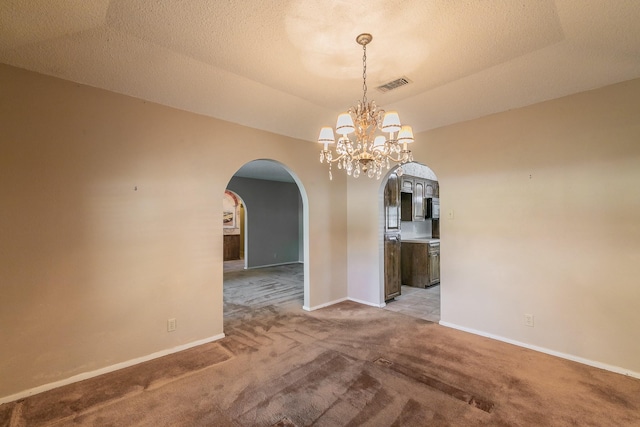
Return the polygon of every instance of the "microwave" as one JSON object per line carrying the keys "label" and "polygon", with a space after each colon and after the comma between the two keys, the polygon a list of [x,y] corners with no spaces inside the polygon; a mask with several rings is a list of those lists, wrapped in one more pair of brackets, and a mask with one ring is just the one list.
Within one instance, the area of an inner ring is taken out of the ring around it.
{"label": "microwave", "polygon": [[425,219],[440,219],[440,207],[439,198],[425,198],[426,210],[426,214]]}

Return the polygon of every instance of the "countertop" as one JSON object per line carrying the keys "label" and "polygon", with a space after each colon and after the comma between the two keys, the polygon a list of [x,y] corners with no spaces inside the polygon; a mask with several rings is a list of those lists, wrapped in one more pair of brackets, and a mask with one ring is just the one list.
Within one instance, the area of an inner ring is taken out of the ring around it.
{"label": "countertop", "polygon": [[412,243],[422,243],[424,244],[437,243],[441,242],[439,238],[425,237],[420,237],[402,238],[401,236],[401,242]]}

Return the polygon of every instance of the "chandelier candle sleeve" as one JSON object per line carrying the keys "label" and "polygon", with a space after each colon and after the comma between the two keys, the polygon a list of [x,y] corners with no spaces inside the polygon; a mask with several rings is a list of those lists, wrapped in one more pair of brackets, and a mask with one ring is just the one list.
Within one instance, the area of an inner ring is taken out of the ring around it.
{"label": "chandelier candle sleeve", "polygon": [[[338,116],[336,123],[335,132],[340,136],[336,142],[333,127],[322,127],[318,140],[324,146],[320,153],[320,162],[329,164],[329,175],[332,180],[331,164],[336,163],[339,169],[344,169],[347,174],[356,178],[363,172],[370,178],[380,179],[384,169],[390,169],[391,162],[402,164],[413,161],[412,153],[408,148],[408,144],[414,141],[413,132],[411,126],[403,125],[396,111],[386,112],[378,107],[374,101],[367,101],[366,68],[366,45],[373,39],[370,34],[365,33],[358,36],[356,40],[363,48],[363,97],[357,104]],[[335,144],[335,156],[329,148],[329,144]],[[397,171],[398,175],[403,175],[401,166]]]}

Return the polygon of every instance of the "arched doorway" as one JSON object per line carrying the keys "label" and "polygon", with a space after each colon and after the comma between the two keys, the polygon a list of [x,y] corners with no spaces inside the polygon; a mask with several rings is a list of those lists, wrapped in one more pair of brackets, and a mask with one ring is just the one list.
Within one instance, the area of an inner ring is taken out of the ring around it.
{"label": "arched doorway", "polygon": [[245,257],[245,212],[244,203],[239,195],[234,192],[226,189],[223,198],[223,209],[222,213],[223,219],[223,253],[224,271],[229,271],[246,268]]}
{"label": "arched doorway", "polygon": [[227,329],[228,313],[240,310],[256,312],[270,305],[294,305],[297,309],[308,306],[308,226],[307,197],[301,182],[285,165],[273,160],[261,159],[246,163],[232,176],[225,189],[242,200],[246,215],[244,234],[244,269],[236,274],[224,273],[223,288],[225,330]]}
{"label": "arched doorway", "polygon": [[440,255],[439,181],[434,172],[427,166],[414,162],[402,166],[403,173],[399,175],[396,168],[389,172],[381,184],[380,211],[383,241],[380,249],[382,270],[381,281],[381,290],[385,303],[385,309],[402,312],[406,314],[436,322],[440,320],[440,275],[439,271]]}

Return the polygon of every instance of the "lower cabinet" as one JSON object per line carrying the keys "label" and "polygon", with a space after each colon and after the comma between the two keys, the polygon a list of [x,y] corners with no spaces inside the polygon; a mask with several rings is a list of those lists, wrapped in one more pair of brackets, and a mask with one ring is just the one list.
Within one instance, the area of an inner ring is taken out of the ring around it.
{"label": "lower cabinet", "polygon": [[440,272],[439,243],[426,243],[402,242],[401,249],[401,268],[402,284],[415,287],[425,288],[440,283]]}
{"label": "lower cabinet", "polygon": [[428,260],[428,270],[429,280],[430,286],[440,283],[440,243],[429,243]]}

